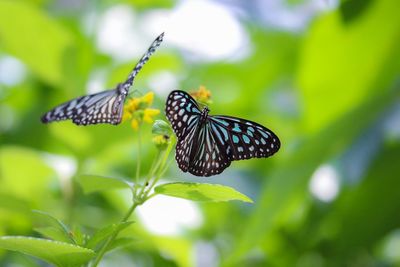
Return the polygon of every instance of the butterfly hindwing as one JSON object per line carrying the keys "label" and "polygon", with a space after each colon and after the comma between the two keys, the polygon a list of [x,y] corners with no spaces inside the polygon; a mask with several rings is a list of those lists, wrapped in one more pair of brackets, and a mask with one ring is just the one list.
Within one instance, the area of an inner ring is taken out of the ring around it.
{"label": "butterfly hindwing", "polygon": [[248,120],[227,116],[210,116],[212,127],[219,141],[223,144],[227,156],[232,160],[239,160],[253,158],[262,158],[271,156],[279,150],[280,146],[279,138],[270,130],[259,124]]}
{"label": "butterfly hindwing", "polygon": [[211,121],[207,121],[206,125],[202,127],[197,137],[198,137],[193,145],[198,149],[191,155],[195,155],[190,158],[189,172],[195,175],[200,176],[208,176],[215,175],[220,173],[229,166],[231,161],[228,156],[224,152],[224,147],[220,144],[214,131],[212,128],[212,124]]}
{"label": "butterfly hindwing", "polygon": [[122,119],[123,105],[126,98],[136,76],[150,57],[160,45],[163,40],[164,32],[153,41],[153,42],[146,52],[139,61],[129,75],[126,81],[119,84],[115,89],[93,94],[83,96],[73,99],[54,108],[43,115],[41,119],[43,123],[48,123],[56,121],[71,119],[76,125],[85,125],[101,123],[107,123],[116,125],[120,123]]}

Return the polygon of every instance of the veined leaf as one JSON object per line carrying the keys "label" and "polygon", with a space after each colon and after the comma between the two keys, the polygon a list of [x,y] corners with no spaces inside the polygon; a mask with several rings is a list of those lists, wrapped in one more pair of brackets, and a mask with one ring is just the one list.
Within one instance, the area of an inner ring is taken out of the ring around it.
{"label": "veined leaf", "polygon": [[45,239],[36,238],[20,236],[4,236],[0,238],[0,247],[9,250],[16,251],[36,257],[60,267],[75,267],[86,263],[94,257],[95,255],[94,251],[89,249],[67,243]]}
{"label": "veined leaf", "polygon": [[253,202],[250,198],[243,194],[230,187],[216,184],[196,183],[186,183],[180,182],[178,183],[170,183],[161,185],[156,187],[155,190],[156,193],[165,195],[187,199],[195,201],[215,202],[236,200],[240,200],[246,202],[252,203]]}
{"label": "veined leaf", "polygon": [[[45,228],[40,228],[34,229],[37,231],[47,237],[61,241],[63,241],[71,243],[76,244],[75,239],[71,236],[70,232],[71,232],[69,228],[60,220],[54,217],[50,214],[46,212],[37,210],[33,210],[34,213],[44,218],[50,223],[51,227]],[[53,230],[48,229],[53,227]]]}
{"label": "veined leaf", "polygon": [[47,227],[40,227],[34,228],[35,231],[39,233],[44,237],[57,241],[71,243],[71,241],[70,237],[66,237],[65,233],[56,227],[49,226]]}

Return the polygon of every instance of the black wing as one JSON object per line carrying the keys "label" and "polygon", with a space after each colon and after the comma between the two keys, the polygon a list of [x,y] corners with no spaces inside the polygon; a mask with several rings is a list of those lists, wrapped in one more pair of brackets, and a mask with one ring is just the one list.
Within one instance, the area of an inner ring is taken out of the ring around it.
{"label": "black wing", "polygon": [[231,162],[230,158],[226,154],[223,146],[219,142],[215,133],[213,129],[212,123],[209,119],[206,124],[200,129],[196,139],[193,142],[192,146],[194,147],[195,151],[190,157],[190,162],[188,170],[191,173],[197,176],[208,176],[215,175],[220,173],[229,166]]}
{"label": "black wing", "polygon": [[43,123],[47,123],[55,121],[70,119],[77,125],[83,125],[103,123],[118,124],[121,122],[122,114],[122,110],[124,98],[114,89],[90,95],[79,97],[58,106],[43,115],[41,119]]}
{"label": "black wing", "polygon": [[178,138],[178,139],[182,139],[196,126],[201,113],[200,109],[196,102],[190,95],[183,91],[176,90],[171,92],[167,98],[166,103],[166,108],[165,112],[168,119],[171,123],[174,131]]}
{"label": "black wing", "polygon": [[176,155],[175,157],[179,167],[185,172],[188,172],[189,163],[189,159],[193,146],[193,141],[196,137],[198,133],[198,129],[201,112],[195,100],[184,91],[176,90],[170,93],[166,101],[166,110],[165,110],[167,118],[170,122],[178,140],[176,148]]}
{"label": "black wing", "polygon": [[230,160],[240,160],[252,158],[257,158],[270,157],[280,149],[280,140],[272,131],[257,123],[244,119],[227,116],[209,116],[214,135],[221,147],[223,147],[225,153]]}

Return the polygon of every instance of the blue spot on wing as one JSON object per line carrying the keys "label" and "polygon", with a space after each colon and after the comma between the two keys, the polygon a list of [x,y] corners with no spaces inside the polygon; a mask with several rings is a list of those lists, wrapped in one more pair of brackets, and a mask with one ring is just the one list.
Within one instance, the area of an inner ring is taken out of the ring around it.
{"label": "blue spot on wing", "polygon": [[225,126],[229,126],[229,122],[225,121],[225,120],[213,118],[213,119],[219,123],[223,124]]}
{"label": "blue spot on wing", "polygon": [[241,132],[241,131],[240,127],[238,123],[233,124],[236,126],[232,129],[232,130],[236,132]]}

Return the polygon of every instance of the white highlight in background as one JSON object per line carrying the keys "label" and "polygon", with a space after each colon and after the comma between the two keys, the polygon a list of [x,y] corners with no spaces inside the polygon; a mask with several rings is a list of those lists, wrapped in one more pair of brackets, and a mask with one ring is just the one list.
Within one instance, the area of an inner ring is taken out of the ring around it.
{"label": "white highlight in background", "polygon": [[137,214],[142,223],[146,229],[155,234],[162,235],[179,235],[182,229],[194,229],[200,227],[204,221],[198,208],[193,202],[183,199],[159,195],[145,202],[142,206],[138,207]]}
{"label": "white highlight in background", "polygon": [[137,26],[135,22],[135,15],[133,11],[129,6],[121,5],[117,5],[104,12],[104,13],[99,19],[97,30],[97,46],[100,51],[109,54],[117,60],[128,61],[143,54],[146,48],[143,45],[143,38],[136,33]]}
{"label": "white highlight in background", "polygon": [[151,90],[155,91],[157,95],[164,97],[166,97],[170,91],[174,90],[179,89],[179,85],[178,80],[176,77],[177,75],[171,72],[167,71],[162,71],[154,74],[149,78],[149,82],[148,82],[151,89]]}
{"label": "white highlight in background", "polygon": [[151,32],[158,32],[161,24],[165,31],[165,41],[174,44],[183,50],[188,52],[188,54],[197,60],[206,61],[215,61],[223,59],[234,60],[239,60],[247,56],[250,52],[249,48],[251,44],[247,35],[240,23],[229,10],[224,6],[209,0],[192,0],[188,1],[183,1],[171,12],[156,11],[150,12],[144,19],[144,24],[149,27]]}
{"label": "white highlight in background", "polygon": [[90,74],[90,75],[86,86],[88,95],[89,94],[93,94],[98,92],[103,91],[107,89],[114,89],[112,88],[105,88],[106,79],[107,75],[107,71],[104,69],[99,69],[94,71]]}
{"label": "white highlight in background", "polygon": [[25,78],[26,74],[26,70],[25,66],[22,62],[15,58],[10,56],[5,56],[1,58],[0,59],[0,84],[3,84],[9,86],[14,86],[22,82]]}
{"label": "white highlight in background", "polygon": [[66,182],[72,178],[72,177],[75,173],[77,168],[77,164],[75,160],[71,157],[69,157],[45,153],[44,156],[44,160],[49,166],[53,168],[59,177],[60,177],[61,181]]}
{"label": "white highlight in background", "polygon": [[62,156],[53,154],[45,153],[43,157],[46,164],[53,168],[57,174],[61,185],[60,186],[61,189],[66,196],[70,196],[73,192],[71,180],[77,169],[77,163],[75,159],[71,157]]}
{"label": "white highlight in background", "polygon": [[339,177],[337,171],[330,165],[324,164],[319,167],[314,173],[311,178],[309,186],[309,190],[310,190],[313,196],[322,201],[326,202],[330,202],[335,199],[339,191]]}

